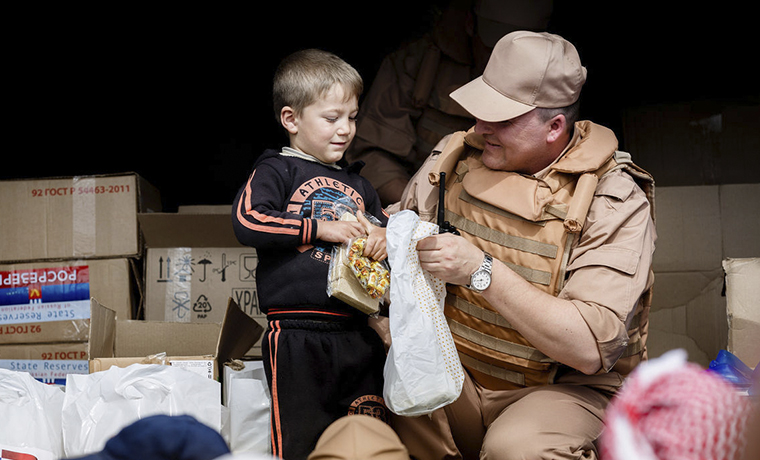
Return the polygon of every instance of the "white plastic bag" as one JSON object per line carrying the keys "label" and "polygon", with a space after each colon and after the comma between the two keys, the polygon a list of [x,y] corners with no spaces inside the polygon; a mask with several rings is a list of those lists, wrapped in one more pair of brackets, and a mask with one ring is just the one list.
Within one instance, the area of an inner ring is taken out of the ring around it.
{"label": "white plastic bag", "polygon": [[66,391],[62,409],[63,442],[65,454],[70,457],[81,456],[102,450],[107,441],[125,427],[140,419],[156,414],[177,415],[190,415],[217,431],[221,431],[221,386],[219,382],[181,368],[156,364],[134,364],[124,368],[114,367],[104,371],[86,375],[71,374],[67,376]]}
{"label": "white plastic bag", "polygon": [[247,452],[266,454],[271,453],[270,424],[270,398],[262,361],[250,361],[244,363],[245,367],[241,370],[225,369],[225,375],[226,405],[229,410],[229,443],[232,453]]}
{"label": "white plastic bag", "polygon": [[464,373],[447,323],[443,313],[443,307],[446,291],[444,282],[421,269],[416,248],[418,240],[438,233],[438,226],[432,223],[421,221],[414,211],[405,210],[391,216],[388,224],[386,236],[391,272],[389,320],[391,343],[384,370],[385,383],[384,390],[385,401],[390,410],[399,415],[412,416],[427,414],[456,400],[460,395],[464,379]]}
{"label": "white plastic bag", "polygon": [[65,394],[59,387],[43,384],[32,377],[29,373],[0,369],[0,450],[7,452],[10,459],[11,454],[30,454],[41,460],[62,458],[63,454],[63,446],[61,430],[61,410]]}

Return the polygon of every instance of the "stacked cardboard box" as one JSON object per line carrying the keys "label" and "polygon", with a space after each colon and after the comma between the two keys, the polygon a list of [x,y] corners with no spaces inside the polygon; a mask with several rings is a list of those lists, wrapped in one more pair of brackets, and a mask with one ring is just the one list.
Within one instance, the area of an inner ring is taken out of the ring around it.
{"label": "stacked cardboard box", "polygon": [[726,275],[726,291],[728,322],[729,329],[728,336],[728,351],[732,353],[745,363],[753,367],[760,362],[760,258],[731,258],[723,261],[723,265]]}
{"label": "stacked cardboard box", "polygon": [[[255,249],[240,244],[234,235],[229,209],[224,208],[224,212],[207,212],[201,213],[187,212],[140,214],[139,219],[146,243],[144,274],[145,297],[144,310],[145,320],[152,321],[191,323],[221,323],[230,297],[249,316],[259,322],[262,327],[266,325],[265,316],[259,311],[255,275],[258,259]],[[255,343],[247,356],[260,357],[260,343]]]}
{"label": "stacked cardboard box", "polygon": [[0,227],[2,234],[0,241],[0,262],[72,259],[139,257],[142,250],[136,215],[140,212],[160,211],[160,196],[158,191],[137,174],[122,174],[60,178],[0,181]]}
{"label": "stacked cardboard box", "polygon": [[[87,301],[87,312],[82,312],[82,317],[69,319],[64,316],[51,320],[0,325],[2,345],[0,345],[0,368],[29,373],[34,378],[46,383],[64,385],[68,374],[86,374],[90,372],[89,361],[94,358],[112,356],[115,338],[115,312],[105,307],[93,299]],[[48,311],[57,313],[61,310],[52,309]]]}
{"label": "stacked cardboard box", "polygon": [[[760,240],[756,236],[760,213],[760,184],[729,184],[710,186],[660,187],[656,190],[656,208],[658,237],[654,261],[655,281],[648,344],[651,358],[671,349],[682,348],[687,350],[690,360],[706,367],[721,349],[738,350],[757,347],[757,338],[737,330],[753,324],[755,332],[759,326],[760,298],[756,297],[739,308],[732,308],[728,305],[725,291],[726,277],[724,270],[725,261],[734,258],[757,258],[760,254]],[[749,367],[755,367],[760,356],[746,354],[741,357]],[[747,282],[736,285],[736,290],[746,290],[751,284]]]}
{"label": "stacked cardboard box", "polygon": [[139,263],[143,248],[137,217],[139,213],[160,210],[160,196],[158,191],[137,174],[124,174],[0,181],[0,331],[0,367],[34,369],[42,380],[66,381],[63,373],[38,373],[39,369],[67,369],[73,372],[88,372],[88,362],[91,357],[113,355],[115,319],[131,319],[139,301]]}
{"label": "stacked cardboard box", "polygon": [[88,259],[45,261],[5,264],[0,264],[0,324],[12,324],[16,322],[37,322],[75,316],[79,317],[87,313],[89,300],[92,296],[115,312],[118,317],[124,319],[132,318],[132,312],[137,304],[137,275],[134,261],[126,258],[112,258],[110,259]]}
{"label": "stacked cardboard box", "polygon": [[136,363],[153,364],[157,363],[181,367],[215,380],[220,380],[222,366],[230,360],[242,358],[259,339],[263,331],[262,326],[244,312],[232,299],[229,298],[220,323],[188,323],[134,320],[116,321],[114,352],[113,357],[94,357],[90,363],[91,372],[106,370],[112,366],[125,367]]}

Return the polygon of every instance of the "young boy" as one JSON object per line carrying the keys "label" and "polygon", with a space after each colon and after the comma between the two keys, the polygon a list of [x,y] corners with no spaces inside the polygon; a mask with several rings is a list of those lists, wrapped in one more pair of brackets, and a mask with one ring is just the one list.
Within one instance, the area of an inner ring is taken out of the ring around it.
{"label": "young boy", "polygon": [[[363,81],[355,69],[333,54],[318,50],[306,50],[292,54],[282,62],[275,73],[273,93],[275,113],[288,134],[290,145],[280,151],[268,150],[261,155],[234,202],[233,225],[239,242],[256,248],[258,253],[257,282],[260,309],[266,313],[269,325],[262,341],[262,354],[272,397],[272,455],[289,460],[303,460],[312,451],[320,434],[330,423],[347,414],[364,413],[385,419],[387,410],[382,397],[385,350],[377,333],[367,325],[367,315],[327,294],[328,269],[333,246],[367,234],[364,255],[380,260],[386,258],[385,231],[388,217],[370,183],[355,171],[338,164],[356,132],[355,122]],[[337,221],[334,206],[337,201],[350,203],[361,222]],[[383,226],[371,225],[362,212],[367,212],[379,220]]]}

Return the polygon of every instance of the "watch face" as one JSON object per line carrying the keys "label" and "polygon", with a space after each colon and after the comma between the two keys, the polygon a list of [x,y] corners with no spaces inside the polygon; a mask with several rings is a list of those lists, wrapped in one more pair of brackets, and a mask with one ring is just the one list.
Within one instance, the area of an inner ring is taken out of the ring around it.
{"label": "watch face", "polygon": [[484,270],[478,270],[472,277],[471,282],[471,286],[475,289],[479,291],[485,290],[490,284],[491,278],[490,273]]}

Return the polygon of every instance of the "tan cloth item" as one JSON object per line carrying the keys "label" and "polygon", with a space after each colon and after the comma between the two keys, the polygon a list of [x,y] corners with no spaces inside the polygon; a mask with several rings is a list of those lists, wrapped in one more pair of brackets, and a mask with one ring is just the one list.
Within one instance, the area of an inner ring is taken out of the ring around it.
{"label": "tan cloth item", "polygon": [[313,452],[309,456],[307,460],[409,460],[409,453],[389,425],[376,418],[370,416],[357,414],[345,416],[332,423],[323,433],[319,439]]}

